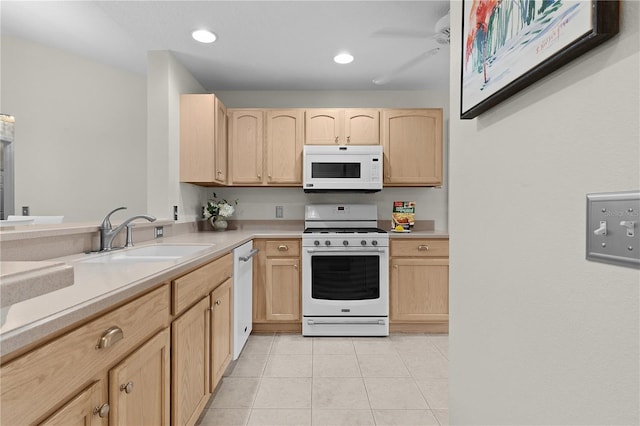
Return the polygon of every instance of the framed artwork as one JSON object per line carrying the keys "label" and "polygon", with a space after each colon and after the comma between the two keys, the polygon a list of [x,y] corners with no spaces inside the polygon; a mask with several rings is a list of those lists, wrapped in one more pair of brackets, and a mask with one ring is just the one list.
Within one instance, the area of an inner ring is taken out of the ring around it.
{"label": "framed artwork", "polygon": [[472,119],[584,53],[615,35],[619,29],[619,0],[463,0],[461,87],[461,119]]}

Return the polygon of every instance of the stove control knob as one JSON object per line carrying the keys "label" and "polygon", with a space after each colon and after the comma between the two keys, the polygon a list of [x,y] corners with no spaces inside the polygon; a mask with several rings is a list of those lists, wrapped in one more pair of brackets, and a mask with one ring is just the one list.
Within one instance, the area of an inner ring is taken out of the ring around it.
{"label": "stove control knob", "polygon": [[316,240],[315,239],[314,244],[315,246],[319,246],[320,245],[320,241]]}
{"label": "stove control knob", "polygon": [[367,243],[366,240],[362,240],[361,243],[362,246],[366,246]]}
{"label": "stove control knob", "polygon": [[377,246],[378,242],[375,240],[374,240],[370,243],[374,246]]}
{"label": "stove control knob", "polygon": [[330,246],[331,244],[332,243],[328,240],[326,240],[325,243],[326,246]]}
{"label": "stove control knob", "polygon": [[344,246],[348,246],[349,244],[350,243],[346,240],[344,240],[343,243]]}

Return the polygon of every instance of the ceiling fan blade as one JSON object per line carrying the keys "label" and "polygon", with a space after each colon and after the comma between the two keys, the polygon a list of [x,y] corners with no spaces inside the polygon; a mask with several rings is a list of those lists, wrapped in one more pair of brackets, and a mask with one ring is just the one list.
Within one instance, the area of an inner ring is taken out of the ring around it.
{"label": "ceiling fan blade", "polygon": [[371,34],[372,37],[399,38],[429,38],[434,36],[433,31],[425,31],[413,30],[398,28],[387,27],[376,31]]}
{"label": "ceiling fan blade", "polygon": [[398,75],[415,66],[421,62],[434,55],[441,49],[438,47],[426,51],[395,69],[390,73],[386,75],[379,78],[374,79],[373,83],[377,85],[382,85],[387,83],[393,79]]}

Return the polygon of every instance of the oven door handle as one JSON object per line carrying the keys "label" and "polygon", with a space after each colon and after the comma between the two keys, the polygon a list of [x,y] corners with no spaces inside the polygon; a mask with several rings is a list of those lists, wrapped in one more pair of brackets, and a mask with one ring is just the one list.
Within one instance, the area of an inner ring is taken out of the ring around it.
{"label": "oven door handle", "polygon": [[385,248],[361,248],[347,249],[340,247],[334,248],[308,248],[305,250],[309,253],[356,253],[360,252],[373,253],[385,253]]}
{"label": "oven door handle", "polygon": [[339,325],[346,324],[369,325],[385,325],[385,320],[381,319],[377,320],[367,320],[363,321],[353,320],[329,320],[321,321],[308,319],[307,322],[308,325]]}

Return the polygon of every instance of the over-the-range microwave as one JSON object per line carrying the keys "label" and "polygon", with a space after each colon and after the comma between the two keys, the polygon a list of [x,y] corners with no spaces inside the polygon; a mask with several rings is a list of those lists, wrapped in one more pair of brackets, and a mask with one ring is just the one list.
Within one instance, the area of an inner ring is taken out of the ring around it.
{"label": "over-the-range microwave", "polygon": [[383,155],[382,146],[378,145],[364,146],[325,146],[305,145],[303,153],[303,188],[305,192],[330,192],[334,191],[357,192],[376,192],[381,190],[383,185]]}

